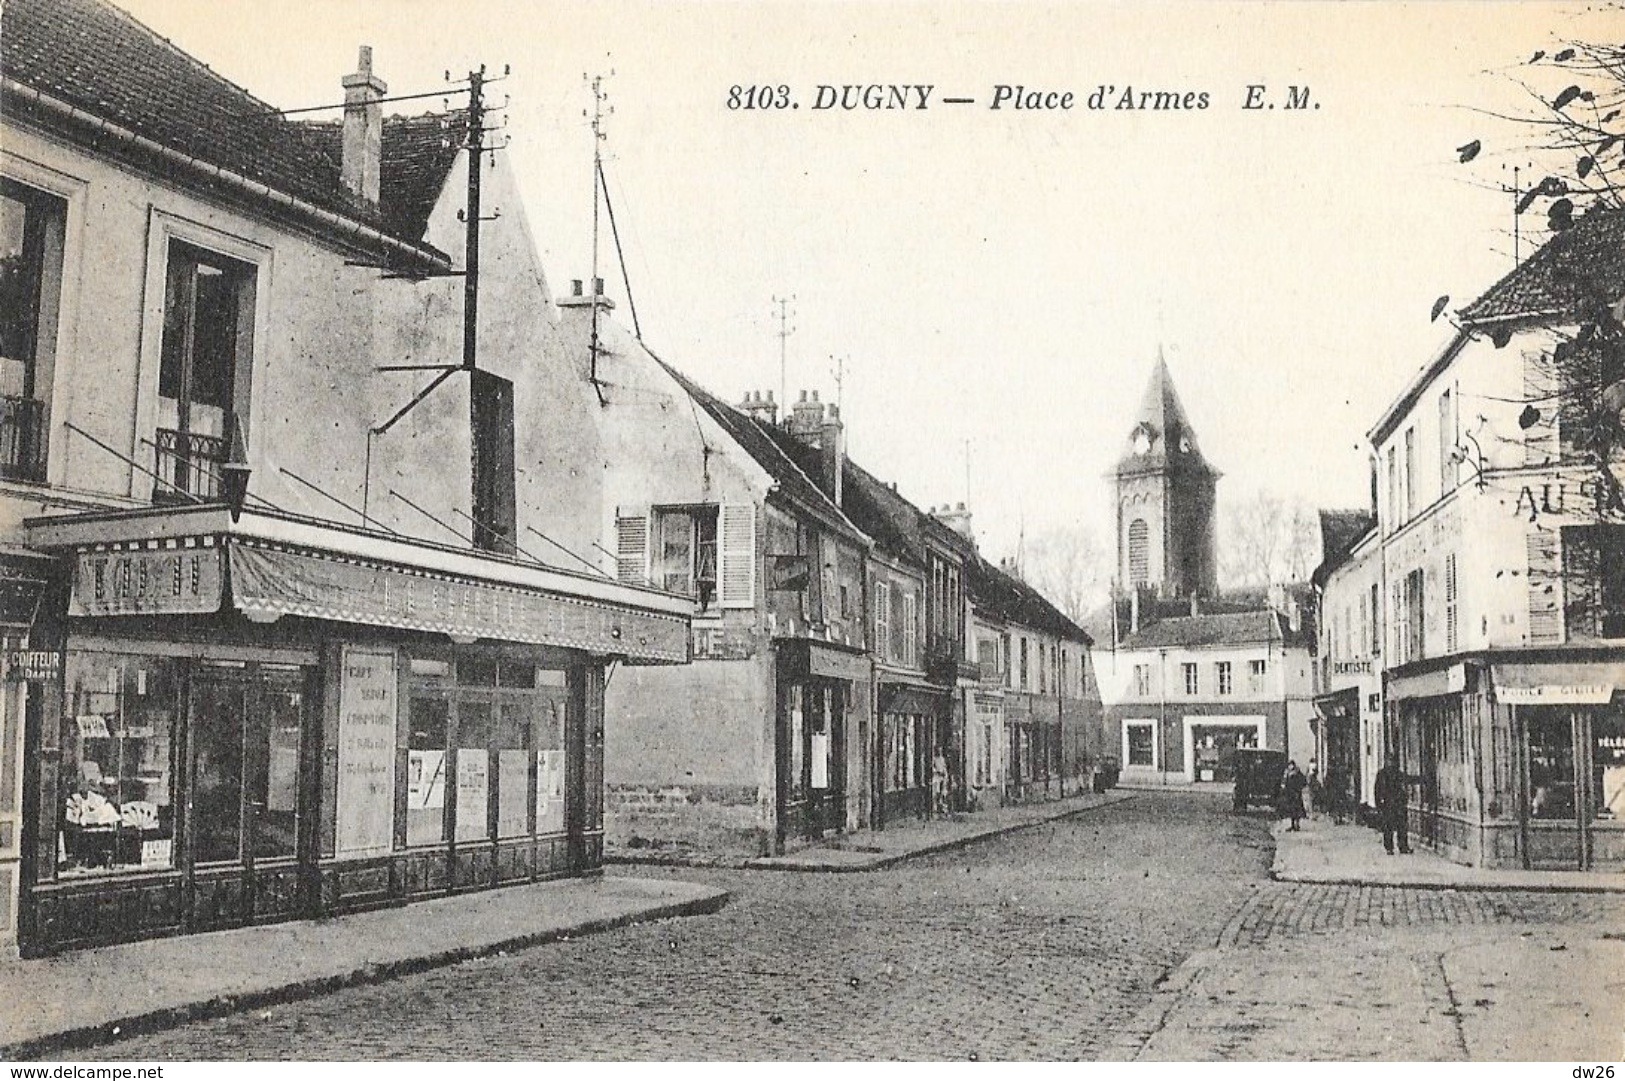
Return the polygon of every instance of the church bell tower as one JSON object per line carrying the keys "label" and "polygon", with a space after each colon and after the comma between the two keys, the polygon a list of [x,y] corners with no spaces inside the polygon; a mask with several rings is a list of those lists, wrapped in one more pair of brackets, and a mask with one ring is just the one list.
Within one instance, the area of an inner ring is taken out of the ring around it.
{"label": "church bell tower", "polygon": [[1162,598],[1209,596],[1216,590],[1215,492],[1219,473],[1205,461],[1175,389],[1161,349],[1115,474],[1118,588],[1126,593],[1141,587]]}

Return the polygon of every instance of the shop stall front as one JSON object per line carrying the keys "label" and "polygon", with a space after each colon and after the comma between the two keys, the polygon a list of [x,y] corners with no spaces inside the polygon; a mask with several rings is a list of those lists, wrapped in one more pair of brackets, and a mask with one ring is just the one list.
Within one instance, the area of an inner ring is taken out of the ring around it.
{"label": "shop stall front", "polygon": [[[776,642],[777,850],[782,852],[787,843],[821,838],[844,829],[863,825],[857,814],[848,815],[849,798],[863,783],[865,773],[863,755],[868,736],[867,688],[871,662],[860,648],[803,639],[781,639]],[[853,763],[849,748],[857,748],[858,760]]]}
{"label": "shop stall front", "polygon": [[1388,745],[1397,749],[1407,778],[1410,821],[1418,840],[1451,859],[1482,866],[1552,870],[1625,871],[1625,650],[1565,650],[1493,651],[1450,663],[1410,669],[1388,677]]}
{"label": "shop stall front", "polygon": [[28,954],[162,935],[348,912],[471,890],[594,872],[602,857],[602,690],[609,663],[685,663],[690,602],[673,596],[493,556],[307,519],[202,506],[39,518],[27,523],[32,544],[57,554],[66,607],[41,616],[58,647],[57,679],[28,718],[20,948]]}
{"label": "shop stall front", "polygon": [[878,684],[878,707],[881,718],[881,824],[928,817],[932,812],[932,786],[933,764],[939,749],[947,755],[946,728],[951,716],[948,693],[927,685],[884,680]]}
{"label": "shop stall front", "polygon": [[1315,734],[1315,753],[1330,802],[1334,786],[1341,786],[1340,807],[1351,808],[1357,806],[1363,787],[1360,721],[1361,715],[1360,689],[1356,687],[1348,687],[1314,698],[1316,716],[1311,721]]}

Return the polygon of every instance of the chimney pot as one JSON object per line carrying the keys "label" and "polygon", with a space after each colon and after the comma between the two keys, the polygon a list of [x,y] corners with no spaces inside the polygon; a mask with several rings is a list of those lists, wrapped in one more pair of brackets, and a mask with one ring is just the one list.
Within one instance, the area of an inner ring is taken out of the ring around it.
{"label": "chimney pot", "polygon": [[344,110],[341,131],[341,182],[350,194],[375,207],[379,200],[382,147],[382,114],[380,102],[387,92],[387,85],[372,73],[372,47],[364,45],[359,48],[357,71],[341,79],[344,92]]}
{"label": "chimney pot", "polygon": [[593,278],[594,286],[594,296],[600,296],[604,295],[604,279],[600,277]]}
{"label": "chimney pot", "polygon": [[966,507],[965,502],[959,502],[956,509],[961,512],[965,511]]}
{"label": "chimney pot", "polygon": [[799,401],[803,403],[808,402],[808,392],[805,390],[801,390],[800,393]]}
{"label": "chimney pot", "polygon": [[811,398],[812,402],[817,403],[819,400],[819,393],[816,389],[811,392]]}
{"label": "chimney pot", "polygon": [[774,392],[770,389],[766,391],[766,400],[769,404],[774,402]]}
{"label": "chimney pot", "polygon": [[572,296],[580,297],[583,296],[583,280],[579,279],[572,279],[571,285],[572,287]]}

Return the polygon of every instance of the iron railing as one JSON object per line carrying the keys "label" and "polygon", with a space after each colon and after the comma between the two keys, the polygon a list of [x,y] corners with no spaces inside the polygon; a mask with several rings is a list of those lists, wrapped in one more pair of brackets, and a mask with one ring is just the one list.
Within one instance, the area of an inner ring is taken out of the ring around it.
{"label": "iron railing", "polygon": [[230,444],[226,438],[196,433],[160,428],[156,431],[155,448],[157,480],[152,498],[155,503],[200,501],[217,503],[221,498],[220,483],[221,467],[227,460]]}
{"label": "iron railing", "polygon": [[45,481],[46,450],[45,411],[43,401],[22,397],[0,396],[0,478],[39,482]]}

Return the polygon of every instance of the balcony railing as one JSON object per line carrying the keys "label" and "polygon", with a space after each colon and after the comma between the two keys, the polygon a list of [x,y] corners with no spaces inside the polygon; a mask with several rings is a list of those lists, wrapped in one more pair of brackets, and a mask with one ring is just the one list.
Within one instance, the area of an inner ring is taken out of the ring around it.
{"label": "balcony railing", "polygon": [[155,448],[157,477],[153,497],[154,503],[202,501],[217,502],[222,498],[220,488],[221,467],[227,459],[230,445],[227,438],[160,428],[156,432]]}
{"label": "balcony railing", "polygon": [[44,426],[45,411],[43,401],[22,397],[0,396],[0,478],[39,482],[45,481],[46,440]]}

